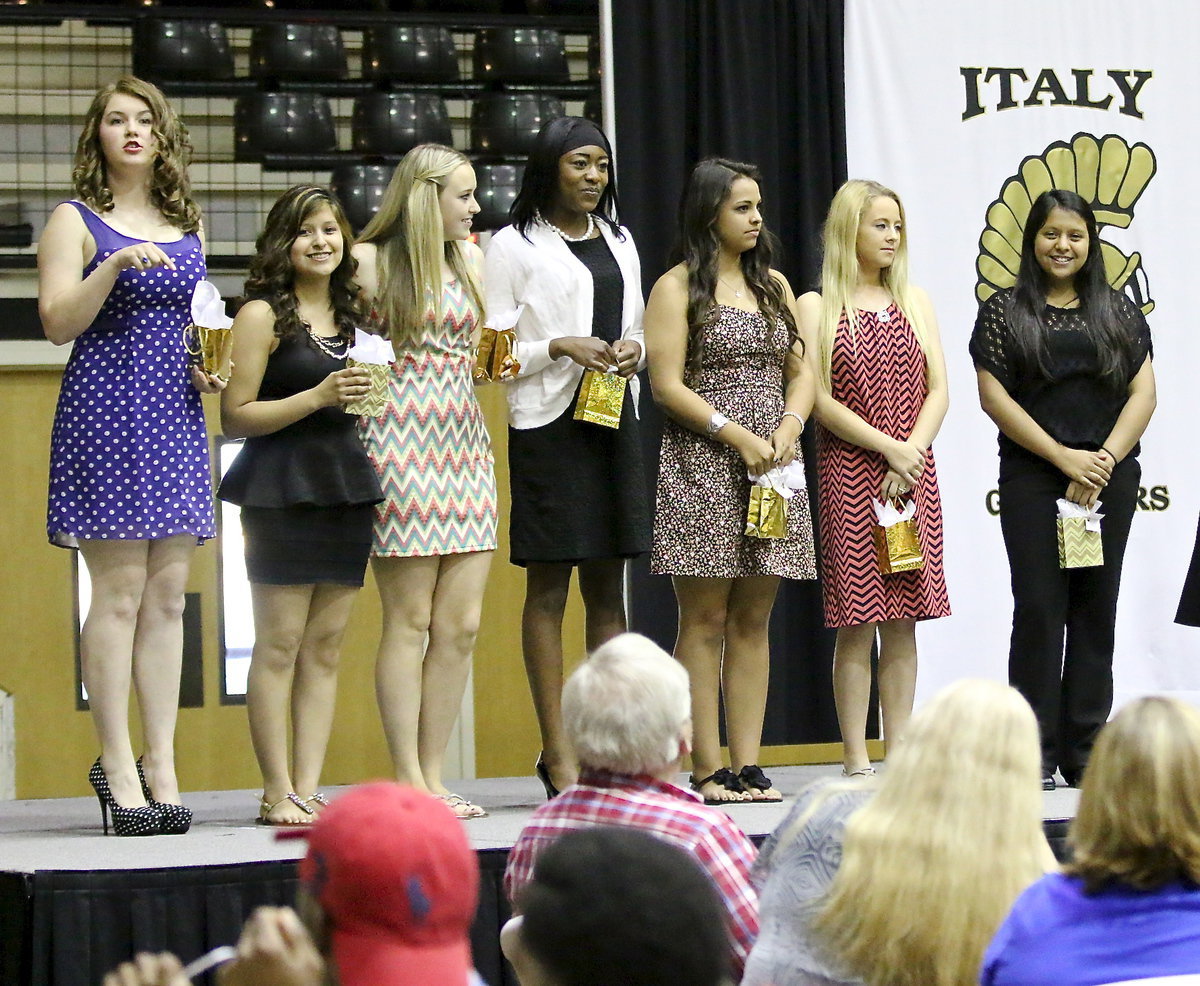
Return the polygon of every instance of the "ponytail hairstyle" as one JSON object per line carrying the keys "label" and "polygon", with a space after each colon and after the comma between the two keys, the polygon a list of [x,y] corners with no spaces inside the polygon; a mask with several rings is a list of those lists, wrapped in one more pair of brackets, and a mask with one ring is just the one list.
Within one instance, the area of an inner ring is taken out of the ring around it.
{"label": "ponytail hairstyle", "polygon": [[1048,330],[1042,318],[1049,282],[1035,255],[1035,241],[1053,209],[1059,208],[1084,220],[1088,234],[1088,254],[1073,282],[1086,328],[1096,346],[1101,378],[1117,392],[1128,384],[1133,354],[1133,341],[1120,315],[1118,296],[1107,281],[1095,214],[1088,202],[1072,190],[1051,189],[1042,193],[1034,202],[1025,223],[1019,269],[1008,307],[1007,318],[1018,365],[1043,377],[1048,376],[1046,337]]}
{"label": "ponytail hairstyle", "polygon": [[892,264],[881,270],[881,283],[910,325],[922,350],[927,353],[928,333],[920,307],[916,304],[908,278],[908,243],[903,204],[895,192],[874,181],[851,179],[840,187],[833,198],[823,230],[823,259],[821,271],[821,313],[818,336],[818,366],[826,390],[830,387],[832,353],[839,323],[844,312],[852,338],[857,329],[857,312],[853,299],[859,276],[857,247],[858,229],[864,215],[874,198],[884,196],[895,201],[900,214],[901,229]]}
{"label": "ponytail hairstyle", "polygon": [[256,252],[251,261],[243,292],[244,300],[262,299],[269,304],[275,315],[275,336],[286,338],[307,333],[308,327],[300,317],[294,289],[294,270],[291,259],[291,248],[304,222],[322,206],[329,206],[343,236],[343,256],[329,278],[330,301],[339,335],[353,340],[354,329],[362,323],[363,314],[357,286],[353,279],[358,264],[351,255],[352,231],[341,205],[328,189],[321,186],[298,184],[285,191],[271,208],[264,227],[256,241]]}
{"label": "ponytail hairstyle", "polygon": [[380,208],[359,236],[359,243],[376,243],[378,280],[376,306],[386,325],[390,339],[397,345],[413,345],[420,341],[427,327],[438,318],[441,301],[442,265],[443,258],[472,300],[479,321],[483,321],[484,301],[480,280],[460,241],[445,240],[440,198],[449,176],[460,167],[471,163],[462,153],[444,145],[429,143],[414,147],[401,159],[385,192]]}
{"label": "ponytail hairstyle", "polygon": [[[715,303],[720,242],[717,224],[721,210],[738,178],[747,178],[762,186],[761,172],[753,165],[716,157],[703,160],[695,166],[685,186],[680,202],[676,243],[673,248],[670,263],[685,265],[688,280],[687,321],[692,342],[689,365],[694,371],[700,364],[704,332]],[[779,241],[763,223],[755,246],[741,253],[739,261],[744,279],[758,303],[759,309],[772,328],[781,320],[787,327],[790,343],[793,347],[800,341],[795,319],[786,297],[781,280],[771,275],[771,262]]]}

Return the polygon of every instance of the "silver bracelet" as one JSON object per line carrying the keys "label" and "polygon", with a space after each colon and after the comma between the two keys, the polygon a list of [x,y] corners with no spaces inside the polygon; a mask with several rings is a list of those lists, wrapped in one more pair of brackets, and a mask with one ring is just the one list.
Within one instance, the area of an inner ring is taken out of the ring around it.
{"label": "silver bracelet", "polygon": [[706,427],[706,433],[708,437],[715,437],[725,425],[729,423],[728,417],[719,412],[714,412],[711,417]]}
{"label": "silver bracelet", "polygon": [[805,425],[805,419],[797,413],[789,410],[782,411],[780,418],[781,422],[784,417],[793,417],[800,425],[800,433],[803,433]]}

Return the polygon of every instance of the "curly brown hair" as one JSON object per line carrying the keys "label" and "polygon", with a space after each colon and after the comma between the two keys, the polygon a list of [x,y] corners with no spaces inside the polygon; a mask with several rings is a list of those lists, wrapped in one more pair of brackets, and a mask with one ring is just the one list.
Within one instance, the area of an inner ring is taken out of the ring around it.
{"label": "curly brown hair", "polygon": [[256,252],[251,261],[243,293],[245,301],[261,299],[269,304],[275,316],[275,335],[284,338],[307,332],[308,327],[299,315],[297,301],[293,290],[294,272],[290,252],[301,226],[310,215],[323,206],[329,206],[343,236],[343,256],[330,276],[330,300],[339,334],[353,340],[354,329],[362,325],[364,315],[358,286],[353,280],[358,264],[351,255],[352,231],[341,205],[328,189],[318,185],[298,184],[286,190],[271,208],[264,227],[256,241]]}
{"label": "curly brown hair", "polygon": [[93,99],[77,144],[72,180],[76,197],[100,215],[113,208],[113,196],[107,185],[107,167],[99,141],[99,126],[109,100],[118,93],[141,100],[151,109],[157,150],[150,191],[152,201],[167,221],[185,233],[197,233],[201,226],[201,211],[192,197],[187,171],[192,149],[187,129],[159,89],[151,83],[127,74],[98,91]]}

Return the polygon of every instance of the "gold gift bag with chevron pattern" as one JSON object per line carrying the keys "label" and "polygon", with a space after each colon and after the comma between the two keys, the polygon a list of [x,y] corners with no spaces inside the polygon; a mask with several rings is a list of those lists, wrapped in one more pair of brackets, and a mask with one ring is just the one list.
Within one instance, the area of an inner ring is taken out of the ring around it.
{"label": "gold gift bag with chevron pattern", "polygon": [[587,369],[584,374],[576,407],[573,416],[575,420],[580,420],[615,429],[619,428],[624,397],[627,383],[626,378],[615,372],[605,372]]}
{"label": "gold gift bag with chevron pattern", "polygon": [[370,376],[370,388],[368,393],[343,405],[343,410],[349,414],[372,417],[380,417],[385,413],[388,397],[388,387],[392,367],[388,364],[366,363],[347,357],[346,364],[348,368],[358,367],[367,370]]}
{"label": "gold gift bag with chevron pattern", "polygon": [[1101,566],[1104,564],[1101,532],[1097,524],[1095,530],[1088,529],[1086,517],[1058,517],[1057,522],[1057,542],[1060,568],[1064,569]]}

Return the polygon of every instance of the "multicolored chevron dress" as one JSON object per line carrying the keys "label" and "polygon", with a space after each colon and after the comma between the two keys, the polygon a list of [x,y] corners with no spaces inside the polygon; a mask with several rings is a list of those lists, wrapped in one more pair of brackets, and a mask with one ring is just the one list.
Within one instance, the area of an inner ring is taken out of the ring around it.
{"label": "multicolored chevron dress", "polygon": [[384,417],[367,420],[362,439],[376,468],[385,499],[376,506],[372,556],[415,557],[493,550],[497,547],[497,496],[490,439],[474,389],[471,370],[472,336],[478,315],[467,292],[454,280],[444,286],[441,323],[429,326],[420,347],[398,351],[390,383],[389,403]]}
{"label": "multicolored chevron dress", "polygon": [[[651,573],[716,578],[776,576],[794,579],[815,579],[816,567],[811,515],[807,496],[800,494],[788,506],[786,538],[761,539],[744,535],[751,486],[743,460],[734,449],[666,419],[661,445],[651,560]],[[783,370],[790,343],[786,326],[778,321],[772,327],[762,314],[727,306],[714,306],[704,328],[699,373],[688,370],[684,382],[720,412],[767,440],[779,423],[784,406]]]}
{"label": "multicolored chevron dress", "polygon": [[[882,576],[877,563],[871,529],[875,516],[871,501],[878,497],[888,467],[882,455],[846,442],[821,426],[817,429],[819,518],[825,622],[828,627],[851,626],[903,618],[928,619],[950,615],[943,565],[941,503],[932,448],[926,451],[925,468],[912,494],[925,563],[923,569]],[[856,331],[852,334],[844,313],[833,346],[831,366],[831,395],[881,432],[902,440],[910,435],[927,394],[925,357],[909,323],[894,303],[882,312],[859,311]]]}

